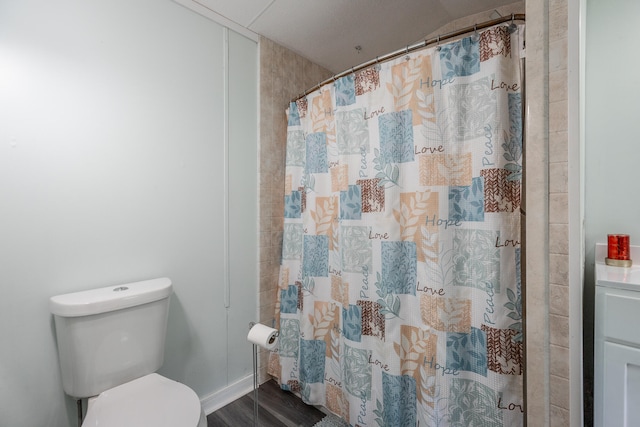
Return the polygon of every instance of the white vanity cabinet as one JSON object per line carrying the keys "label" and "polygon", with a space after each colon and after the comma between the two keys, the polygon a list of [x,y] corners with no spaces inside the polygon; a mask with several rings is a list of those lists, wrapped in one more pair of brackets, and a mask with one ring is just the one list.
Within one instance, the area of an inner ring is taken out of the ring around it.
{"label": "white vanity cabinet", "polygon": [[[640,426],[640,263],[628,268],[608,266],[603,262],[606,252],[606,245],[597,245],[595,271],[596,287],[595,322],[594,399],[594,423],[595,427]],[[640,261],[640,254],[637,247],[631,247],[632,260]]]}

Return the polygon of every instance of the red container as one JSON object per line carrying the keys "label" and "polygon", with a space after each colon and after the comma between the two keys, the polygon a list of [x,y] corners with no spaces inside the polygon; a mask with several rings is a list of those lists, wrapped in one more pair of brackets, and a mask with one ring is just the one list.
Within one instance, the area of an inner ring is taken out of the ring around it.
{"label": "red container", "polygon": [[630,260],[630,244],[629,235],[625,234],[608,234],[608,258],[612,260]]}

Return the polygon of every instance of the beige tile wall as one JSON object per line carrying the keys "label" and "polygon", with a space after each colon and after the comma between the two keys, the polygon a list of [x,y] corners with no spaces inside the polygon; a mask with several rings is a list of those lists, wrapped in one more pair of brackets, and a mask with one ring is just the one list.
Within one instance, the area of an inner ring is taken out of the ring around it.
{"label": "beige tile wall", "polygon": [[[285,111],[291,100],[318,83],[330,77],[332,73],[266,38],[261,37],[259,42],[260,56],[260,115],[259,182],[260,253],[259,314],[260,322],[270,326],[274,320],[280,259],[282,247],[284,200],[284,176],[287,121]],[[267,380],[267,351],[260,352],[259,367],[261,382]]]}
{"label": "beige tile wall", "polygon": [[549,150],[549,333],[549,412],[549,423],[551,427],[570,426],[570,392],[569,381],[571,370],[569,362],[569,281],[568,272],[569,252],[568,197],[568,77],[567,69],[568,0],[549,0],[548,9],[549,43],[548,58]]}
{"label": "beige tile wall", "polygon": [[[536,194],[527,194],[527,221],[532,222],[531,230],[527,229],[527,269],[533,273],[527,275],[527,294],[531,297],[527,301],[529,325],[526,330],[535,336],[527,350],[529,376],[528,393],[529,407],[528,426],[571,426],[570,418],[580,419],[580,414],[570,414],[570,395],[581,391],[570,389],[570,375],[582,376],[582,372],[573,372],[570,363],[570,351],[580,351],[580,349],[570,349],[569,332],[569,302],[568,147],[568,65],[567,61],[568,31],[568,0],[528,0],[526,9],[527,17],[527,103],[530,111],[527,140],[528,150],[534,164],[529,169],[527,190]],[[546,224],[535,221],[540,218],[546,218]],[[544,236],[534,242],[532,236]]]}

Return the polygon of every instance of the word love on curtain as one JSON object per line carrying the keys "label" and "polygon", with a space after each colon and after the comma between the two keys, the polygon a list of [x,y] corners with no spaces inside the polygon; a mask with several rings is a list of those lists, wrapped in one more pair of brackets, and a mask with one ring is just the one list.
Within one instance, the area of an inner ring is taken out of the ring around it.
{"label": "word love on curtain", "polygon": [[298,392],[306,403],[323,405],[353,426],[514,426],[523,424],[523,343],[522,334],[520,214],[522,165],[522,102],[519,40],[523,27],[512,33],[507,26],[497,26],[454,43],[423,49],[337,80],[290,105],[288,112],[283,249],[278,294],[279,349],[271,355],[268,371],[279,379],[282,388]]}

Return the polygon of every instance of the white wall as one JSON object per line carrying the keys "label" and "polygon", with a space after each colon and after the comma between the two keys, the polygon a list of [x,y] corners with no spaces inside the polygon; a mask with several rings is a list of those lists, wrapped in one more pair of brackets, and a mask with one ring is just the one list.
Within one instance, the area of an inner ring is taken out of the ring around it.
{"label": "white wall", "polygon": [[607,233],[630,233],[631,245],[640,245],[640,141],[638,129],[640,118],[638,72],[640,68],[640,57],[637,53],[638,29],[640,25],[640,3],[636,0],[613,0],[605,2],[597,0],[587,0],[586,43],[585,191],[586,264],[585,273],[585,361],[592,361],[592,336],[594,277],[594,246],[596,242],[606,242]]}
{"label": "white wall", "polygon": [[[245,341],[248,323],[256,317],[257,271],[257,43],[230,32],[228,62],[224,50],[225,29],[169,0],[68,0],[52,2],[43,0],[0,1],[0,426],[75,426],[75,404],[64,396],[59,377],[54,328],[47,301],[52,295],[161,276],[171,277],[174,284],[164,365],[160,373],[189,385],[203,398],[251,374],[251,347]],[[225,119],[229,116],[229,192],[225,192]],[[224,307],[225,252],[229,255],[230,308]],[[229,198],[229,250],[225,245],[225,193]],[[228,72],[229,103],[225,102],[225,65]]]}
{"label": "white wall", "polygon": [[612,0],[607,2],[587,0],[586,51],[586,200],[587,256],[588,264],[592,266],[594,258],[594,243],[605,242],[607,233],[625,233],[630,234],[632,244],[640,245],[640,141],[638,129],[640,118],[640,86],[637,82],[640,59],[636,52],[638,36],[637,32],[640,25],[640,2],[633,0]]}

